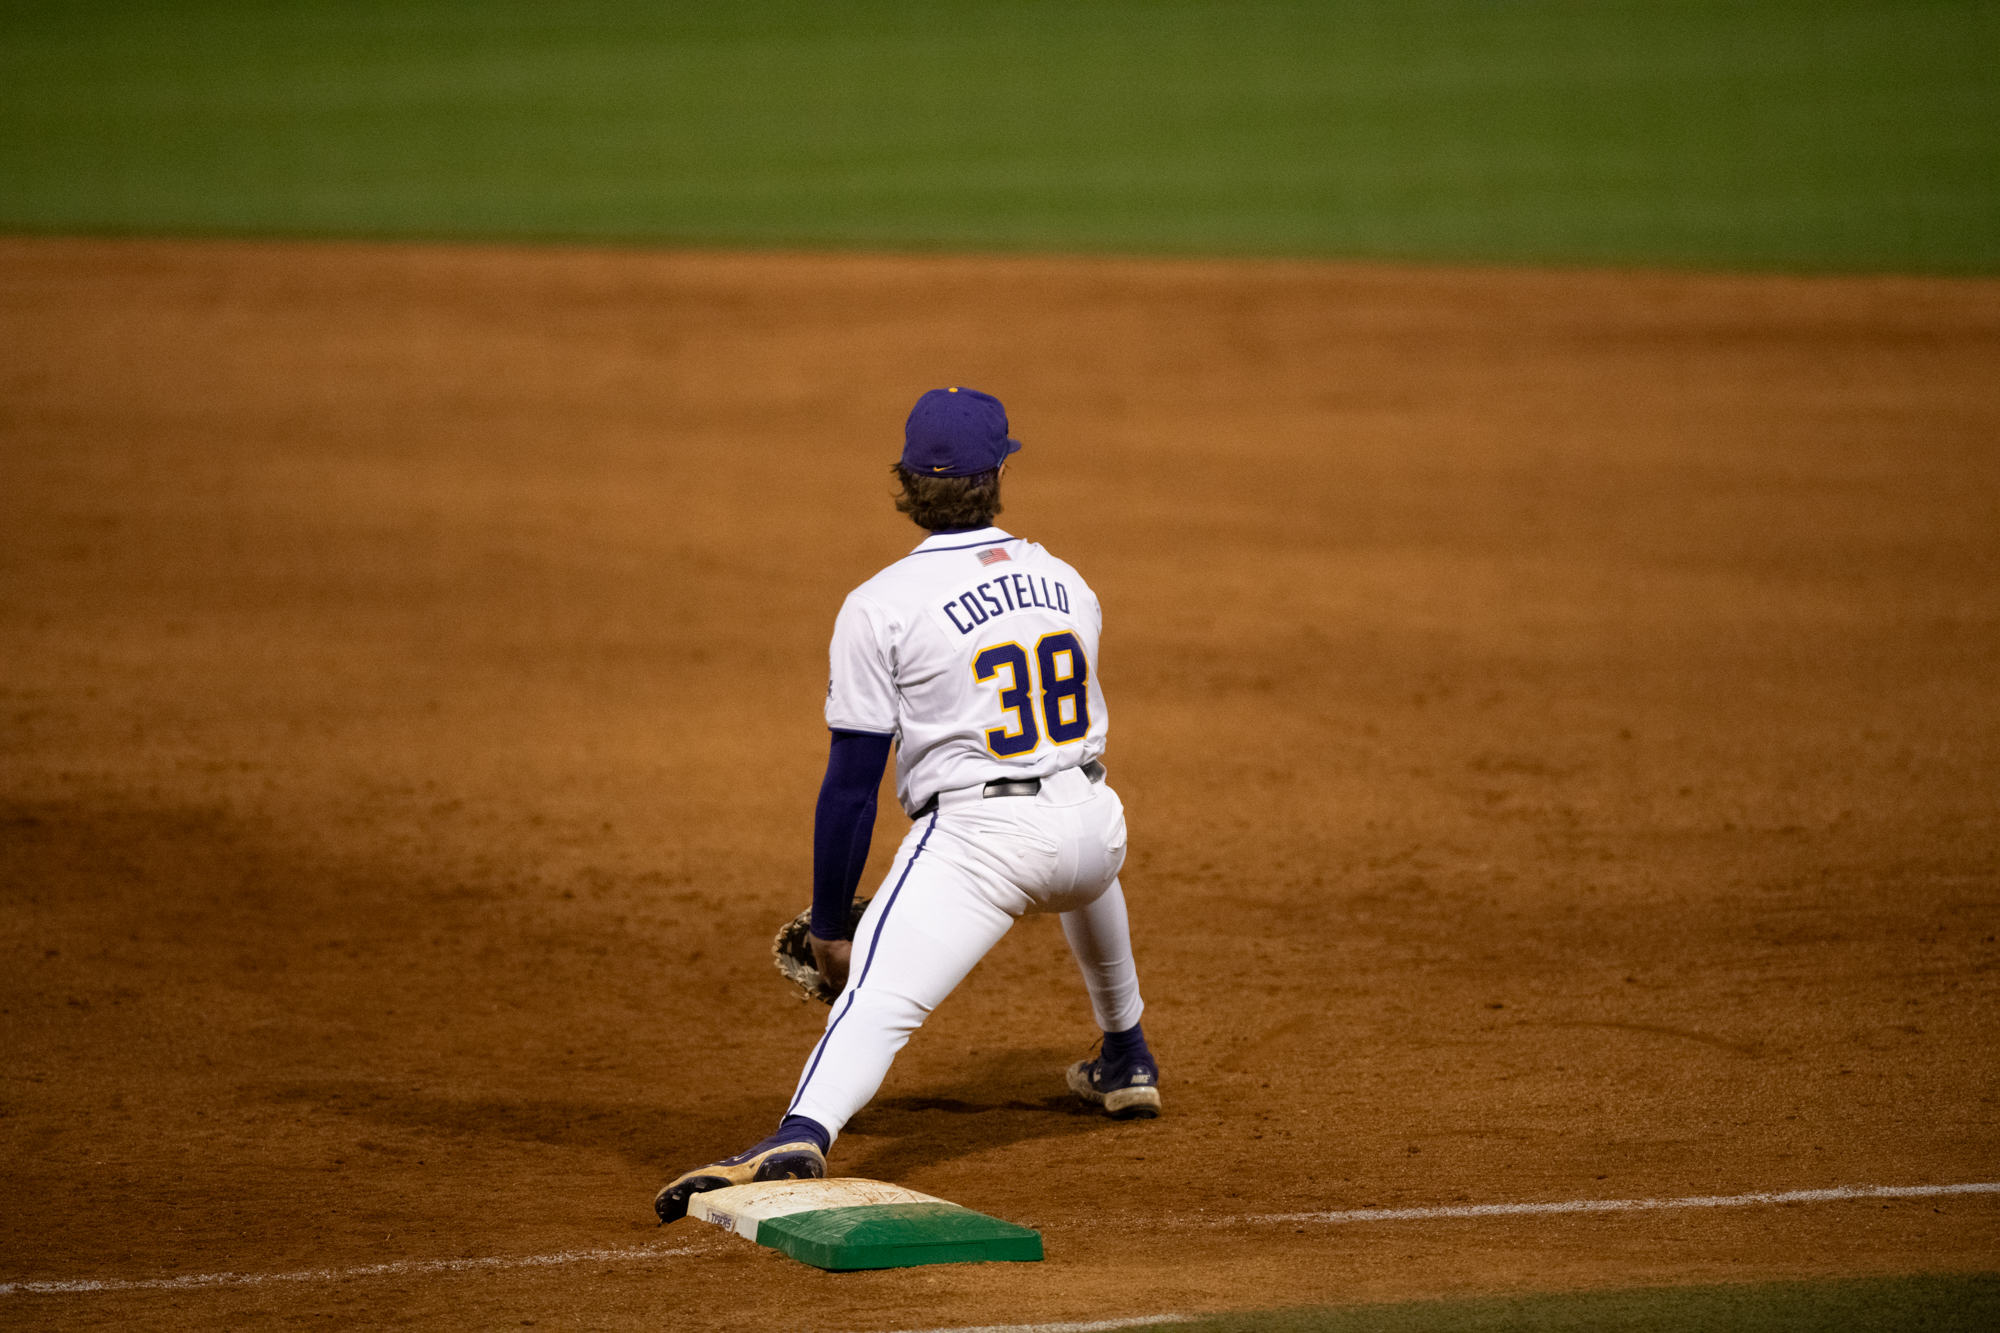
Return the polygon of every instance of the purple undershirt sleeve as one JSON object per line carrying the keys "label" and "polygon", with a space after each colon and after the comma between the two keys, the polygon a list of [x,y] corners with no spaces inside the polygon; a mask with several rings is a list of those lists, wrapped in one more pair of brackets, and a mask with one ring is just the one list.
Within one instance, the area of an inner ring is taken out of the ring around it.
{"label": "purple undershirt sleeve", "polygon": [[894,738],[886,735],[833,730],[828,765],[819,796],[815,815],[812,933],[822,939],[839,939],[845,935],[847,914],[869,853],[876,812],[877,793]]}

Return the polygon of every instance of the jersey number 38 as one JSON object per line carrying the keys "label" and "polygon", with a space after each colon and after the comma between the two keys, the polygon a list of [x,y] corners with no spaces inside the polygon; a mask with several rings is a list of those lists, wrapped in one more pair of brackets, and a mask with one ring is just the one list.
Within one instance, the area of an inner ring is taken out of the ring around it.
{"label": "jersey number 38", "polygon": [[1064,631],[1043,635],[1036,643],[1032,659],[1022,645],[1012,642],[985,647],[972,659],[974,678],[982,684],[1000,677],[999,704],[1007,719],[1002,726],[984,731],[986,748],[998,758],[1018,757],[1036,750],[1045,734],[1050,742],[1059,745],[1083,739],[1090,729],[1087,689],[1089,670],[1083,647],[1074,632]]}

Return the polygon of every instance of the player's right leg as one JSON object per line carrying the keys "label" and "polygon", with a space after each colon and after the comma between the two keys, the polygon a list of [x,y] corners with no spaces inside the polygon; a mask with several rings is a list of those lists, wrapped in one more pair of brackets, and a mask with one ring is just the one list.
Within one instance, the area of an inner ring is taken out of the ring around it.
{"label": "player's right leg", "polygon": [[1065,938],[1084,980],[1098,1026],[1105,1032],[1122,1032],[1138,1024],[1144,1010],[1129,933],[1127,907],[1120,883],[1115,878],[1104,892],[1086,907],[1062,913],[1060,919]]}
{"label": "player's right leg", "polygon": [[1161,1109],[1158,1065],[1146,1043],[1140,1020],[1143,1010],[1132,953],[1125,901],[1120,884],[1115,882],[1092,903],[1061,915],[1065,936],[1084,979],[1097,1022],[1104,1033],[1102,1052],[1096,1058],[1078,1062],[1067,1069],[1067,1084],[1077,1096],[1103,1107],[1108,1115],[1118,1119],[1157,1118]]}
{"label": "player's right leg", "polygon": [[[1075,787],[1072,782],[1072,804],[1063,808],[1078,824],[1071,841],[1077,850],[1075,887],[1085,897],[1060,915],[1064,933],[1090,997],[1094,1016],[1104,1035],[1101,1054],[1070,1066],[1066,1081],[1073,1092],[1118,1119],[1153,1118],[1160,1113],[1159,1070],[1140,1025],[1143,1008],[1131,943],[1125,898],[1116,874],[1125,857],[1125,828],[1121,804],[1109,785],[1096,785],[1089,800],[1074,801]],[[1102,862],[1082,854],[1099,845],[1106,850]]]}

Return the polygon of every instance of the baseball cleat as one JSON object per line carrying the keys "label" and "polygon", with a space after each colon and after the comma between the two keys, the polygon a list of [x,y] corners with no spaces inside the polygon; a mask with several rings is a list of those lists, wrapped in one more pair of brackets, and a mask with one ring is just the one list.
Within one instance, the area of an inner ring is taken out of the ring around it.
{"label": "baseball cleat", "polygon": [[820,1179],[826,1176],[825,1156],[815,1143],[775,1135],[734,1156],[688,1172],[673,1180],[657,1194],[654,1206],[663,1226],[686,1215],[691,1195],[741,1184],[792,1179]]}
{"label": "baseball cleat", "polygon": [[1147,1060],[1134,1060],[1118,1066],[1100,1058],[1073,1064],[1067,1071],[1068,1086],[1081,1099],[1103,1107],[1113,1119],[1150,1119],[1159,1117],[1161,1106],[1158,1069]]}

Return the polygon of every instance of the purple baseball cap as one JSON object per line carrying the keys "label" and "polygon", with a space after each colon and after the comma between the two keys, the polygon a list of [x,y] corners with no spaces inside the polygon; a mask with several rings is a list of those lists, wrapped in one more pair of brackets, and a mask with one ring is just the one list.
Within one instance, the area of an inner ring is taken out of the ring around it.
{"label": "purple baseball cap", "polygon": [[910,472],[938,476],[968,476],[993,470],[1022,445],[1008,436],[1008,419],[999,399],[966,387],[927,391],[915,404],[906,423],[902,466]]}

